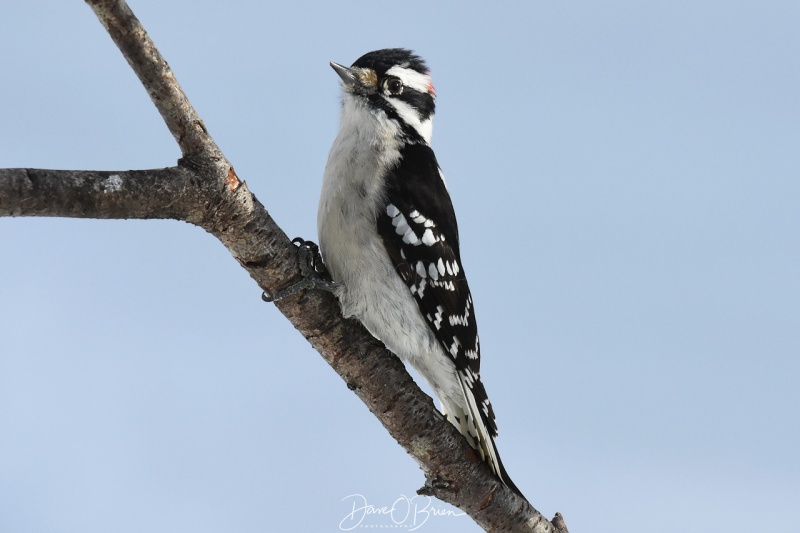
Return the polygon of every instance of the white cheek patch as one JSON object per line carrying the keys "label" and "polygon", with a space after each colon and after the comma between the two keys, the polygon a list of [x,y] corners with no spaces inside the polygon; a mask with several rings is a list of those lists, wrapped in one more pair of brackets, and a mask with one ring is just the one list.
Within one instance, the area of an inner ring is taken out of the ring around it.
{"label": "white cheek patch", "polygon": [[420,136],[429,144],[431,139],[433,126],[432,121],[432,116],[424,120],[420,120],[417,110],[408,104],[396,98],[384,97],[389,104],[393,107],[404,122],[415,129]]}
{"label": "white cheek patch", "polygon": [[386,71],[387,75],[395,76],[401,80],[405,86],[414,89],[423,93],[428,93],[433,95],[432,89],[433,87],[430,75],[420,73],[415,70],[398,66],[395,66]]}

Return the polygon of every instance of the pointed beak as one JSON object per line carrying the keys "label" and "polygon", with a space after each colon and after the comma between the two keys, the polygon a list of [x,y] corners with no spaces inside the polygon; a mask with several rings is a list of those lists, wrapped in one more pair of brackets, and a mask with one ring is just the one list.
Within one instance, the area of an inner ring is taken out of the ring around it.
{"label": "pointed beak", "polygon": [[356,75],[351,69],[339,64],[334,62],[330,62],[330,65],[340,77],[344,83],[346,88],[351,88],[359,83],[358,79]]}
{"label": "pointed beak", "polygon": [[334,62],[330,62],[331,66],[343,81],[343,87],[345,91],[354,94],[365,96],[372,94],[377,91],[378,78],[374,70],[368,68],[350,67],[349,68]]}

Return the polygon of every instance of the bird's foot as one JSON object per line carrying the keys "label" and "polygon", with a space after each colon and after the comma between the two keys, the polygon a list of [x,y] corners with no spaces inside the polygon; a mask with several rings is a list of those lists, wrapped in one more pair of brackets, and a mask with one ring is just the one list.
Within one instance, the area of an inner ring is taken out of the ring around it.
{"label": "bird's foot", "polygon": [[266,302],[276,302],[306,289],[318,289],[333,292],[337,286],[324,264],[316,243],[297,237],[291,241],[298,249],[298,261],[303,279],[296,283],[272,295],[265,290],[261,298]]}

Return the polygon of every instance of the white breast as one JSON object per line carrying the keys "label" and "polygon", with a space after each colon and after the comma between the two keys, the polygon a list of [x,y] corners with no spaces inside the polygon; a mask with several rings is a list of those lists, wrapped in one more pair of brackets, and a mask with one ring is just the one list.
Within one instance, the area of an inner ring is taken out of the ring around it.
{"label": "white breast", "polygon": [[[434,388],[448,396],[456,392],[443,385],[453,381],[454,366],[447,357],[435,356],[441,349],[433,333],[420,312],[408,288],[395,271],[376,228],[376,216],[385,208],[384,187],[381,178],[400,158],[396,127],[381,114],[373,112],[351,95],[345,94],[341,128],[330,152],[324,176],[318,215],[319,242],[324,261],[335,281],[341,285],[337,292],[345,316],[356,316],[374,336],[384,342],[389,349],[421,371]],[[436,361],[442,368],[430,368],[431,361]]]}

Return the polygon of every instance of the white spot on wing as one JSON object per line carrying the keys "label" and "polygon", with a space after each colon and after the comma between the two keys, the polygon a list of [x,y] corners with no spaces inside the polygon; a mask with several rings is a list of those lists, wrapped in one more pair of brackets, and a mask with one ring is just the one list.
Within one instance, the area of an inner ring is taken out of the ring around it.
{"label": "white spot on wing", "polygon": [[470,294],[467,299],[465,309],[463,315],[452,315],[448,317],[449,322],[451,326],[459,325],[462,326],[466,326],[469,324],[470,310],[472,306],[472,299]]}
{"label": "white spot on wing", "polygon": [[434,319],[433,322],[434,327],[438,330],[441,328],[441,324],[443,312],[443,310],[442,306],[437,306],[437,311]]}
{"label": "white spot on wing", "polygon": [[418,294],[421,299],[424,295],[424,291],[427,285],[427,280],[423,278],[423,279],[420,280],[418,290]]}
{"label": "white spot on wing", "polygon": [[[408,244],[415,245],[419,245],[419,239],[411,227],[405,226],[407,228],[403,234],[403,241]],[[399,227],[398,230],[399,232]]]}
{"label": "white spot on wing", "polygon": [[455,337],[453,337],[453,342],[449,348],[449,352],[453,358],[456,358],[459,350],[460,344],[459,340]]}
{"label": "white spot on wing", "polygon": [[439,241],[434,235],[431,229],[429,228],[424,231],[421,241],[427,246],[431,246]]}
{"label": "white spot on wing", "polygon": [[481,409],[486,417],[490,416],[489,415],[489,409],[490,403],[488,399],[489,398],[487,398],[482,401],[481,405]]}
{"label": "white spot on wing", "polygon": [[431,263],[430,262],[428,269],[428,273],[433,280],[438,280],[439,273],[437,269],[435,264]]}
{"label": "white spot on wing", "polygon": [[471,388],[474,386],[477,377],[470,367],[465,367],[461,372],[461,374],[464,378],[467,385]]}
{"label": "white spot on wing", "polygon": [[409,227],[405,218],[402,214],[401,214],[391,220],[396,229],[396,232],[400,235],[402,235],[408,227]]}
{"label": "white spot on wing", "polygon": [[471,360],[477,360],[479,357],[479,337],[476,336],[474,348],[470,350],[466,350],[465,353],[466,357]]}

